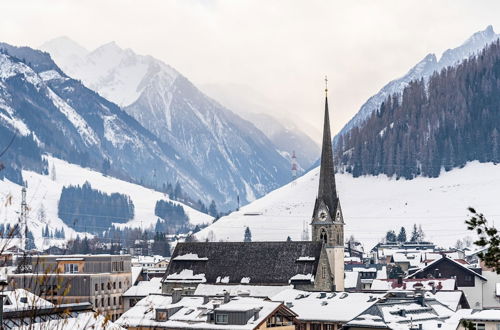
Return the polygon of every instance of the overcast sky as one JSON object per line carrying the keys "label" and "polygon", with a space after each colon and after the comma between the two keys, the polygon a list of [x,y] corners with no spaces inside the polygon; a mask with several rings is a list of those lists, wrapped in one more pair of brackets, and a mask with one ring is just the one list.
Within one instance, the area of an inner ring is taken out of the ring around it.
{"label": "overcast sky", "polygon": [[139,0],[98,0],[72,1],[50,0],[0,0],[0,40],[17,45],[38,46],[52,38],[65,35],[91,50],[100,45],[112,41],[125,48],[131,48],[139,53],[152,55],[170,64],[196,84],[237,85],[250,87],[269,102],[268,106],[281,116],[285,110],[296,123],[308,123],[319,129],[311,134],[318,136],[322,115],[324,80],[325,73],[329,76],[330,106],[333,111],[333,130],[338,131],[358,110],[361,105],[387,82],[402,75],[428,53],[435,53],[439,57],[444,50],[457,46],[475,32],[485,29],[488,24],[500,30],[500,1],[425,0],[405,1],[398,0],[334,1],[206,0]]}

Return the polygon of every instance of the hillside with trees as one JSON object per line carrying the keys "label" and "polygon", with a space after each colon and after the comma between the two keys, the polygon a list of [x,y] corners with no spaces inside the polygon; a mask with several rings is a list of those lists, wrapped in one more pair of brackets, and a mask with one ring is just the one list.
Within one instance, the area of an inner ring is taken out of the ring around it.
{"label": "hillside with trees", "polygon": [[130,220],[134,217],[134,206],[129,196],[117,193],[108,194],[92,188],[90,183],[86,182],[81,186],[73,186],[63,187],[58,206],[58,217],[64,221],[67,225],[76,230],[84,232],[88,232],[96,234],[105,230],[111,227],[113,223],[124,223]]}
{"label": "hillside with trees", "polygon": [[362,126],[354,128],[344,135],[339,137],[336,152],[336,157],[340,171],[351,172],[353,176],[385,174],[392,177],[411,179],[417,176],[438,177],[442,169],[447,171],[457,167],[463,167],[468,161],[492,162],[496,163],[500,161],[500,139],[498,129],[500,125],[500,41],[496,41],[477,55],[454,67],[447,67],[440,72],[436,72],[427,80],[414,80],[399,94],[390,95]]}

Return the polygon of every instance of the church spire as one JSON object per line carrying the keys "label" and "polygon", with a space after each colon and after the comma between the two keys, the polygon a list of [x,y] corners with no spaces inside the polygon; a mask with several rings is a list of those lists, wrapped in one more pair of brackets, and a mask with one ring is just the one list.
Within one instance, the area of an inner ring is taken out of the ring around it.
{"label": "church spire", "polygon": [[[338,200],[335,181],[332,145],[329,116],[328,99],[328,89],[326,84],[325,91],[325,103],[324,124],[322,145],[321,162],[318,195],[317,197],[318,201],[323,201],[330,211],[330,215],[334,220],[334,214]],[[327,85],[327,78],[325,78],[325,82]]]}

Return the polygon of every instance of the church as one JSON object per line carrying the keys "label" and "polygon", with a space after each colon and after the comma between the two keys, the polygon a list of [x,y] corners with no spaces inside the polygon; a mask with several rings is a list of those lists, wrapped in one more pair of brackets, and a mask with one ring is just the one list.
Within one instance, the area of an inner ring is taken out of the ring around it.
{"label": "church", "polygon": [[312,241],[260,242],[186,242],[176,244],[170,263],[162,280],[162,293],[170,293],[177,288],[181,288],[187,292],[193,292],[198,284],[219,284],[282,285],[293,285],[296,289],[312,291],[344,291],[344,222],[335,183],[334,166],[330,126],[327,89],[325,89],[324,127],[323,134],[319,186],[311,221]]}

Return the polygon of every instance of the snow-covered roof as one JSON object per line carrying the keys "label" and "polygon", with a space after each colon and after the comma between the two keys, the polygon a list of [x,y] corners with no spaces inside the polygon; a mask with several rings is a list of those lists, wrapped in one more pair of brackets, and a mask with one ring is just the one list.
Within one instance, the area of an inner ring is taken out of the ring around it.
{"label": "snow-covered roof", "polygon": [[284,302],[289,308],[297,314],[299,320],[308,321],[346,322],[352,319],[359,314],[375,303],[378,299],[382,298],[384,294],[367,293],[327,292],[310,292],[292,289],[288,289],[279,293],[271,298],[271,300]]}
{"label": "snow-covered roof", "polygon": [[142,267],[138,267],[132,266],[131,269],[132,279],[131,283],[134,284],[136,283],[142,271]]}
{"label": "snow-covered roof", "polygon": [[201,273],[199,274],[195,274],[192,270],[188,269],[184,269],[178,273],[169,274],[169,275],[165,277],[164,281],[167,282],[173,282],[194,283],[205,283],[206,281],[205,274]]}
{"label": "snow-covered roof", "polygon": [[10,311],[17,311],[31,309],[35,308],[54,307],[54,304],[24,289],[14,289],[16,290],[7,291],[3,292],[4,297],[5,295],[3,310],[7,312]]}
{"label": "snow-covered roof", "polygon": [[435,293],[427,292],[425,293],[426,297],[434,298],[435,299],[449,308],[454,311],[456,311],[459,309],[462,296],[464,295],[462,291],[456,290],[458,291],[438,291]]}
{"label": "snow-covered roof", "polygon": [[355,271],[350,271],[352,272],[345,272],[344,285],[345,288],[347,289],[356,288],[358,283],[359,276],[359,272]]}
{"label": "snow-covered roof", "polygon": [[235,296],[244,293],[248,293],[249,296],[256,297],[271,297],[285,290],[293,288],[294,287],[290,285],[284,286],[271,286],[249,285],[225,285],[203,284],[199,284],[195,290],[194,295],[213,296],[218,295],[222,295],[224,291],[229,292],[230,296]]}
{"label": "snow-covered roof", "polygon": [[500,312],[497,308],[496,310],[488,310],[474,311],[469,315],[465,316],[462,318],[463,320],[484,321],[494,321],[492,322],[500,321]]}
{"label": "snow-covered roof", "polygon": [[83,330],[87,329],[98,330],[124,330],[126,329],[112,322],[103,316],[103,315],[92,312],[87,312],[83,313],[78,313],[76,316],[56,319],[43,322],[31,323],[28,325],[22,325],[16,328],[19,330],[35,330],[58,329],[62,329]]}
{"label": "snow-covered roof", "polygon": [[150,294],[155,293],[161,293],[161,278],[157,277],[153,277],[148,281],[142,281],[138,282],[138,284],[131,287],[122,295],[125,297],[144,297]]}
{"label": "snow-covered roof", "polygon": [[430,291],[434,287],[438,290],[455,290],[455,286],[456,280],[454,279],[403,279],[402,284],[398,284],[398,279],[375,279],[372,283],[371,290],[415,290],[414,285],[417,283],[424,285],[422,289]]}
{"label": "snow-covered roof", "polygon": [[462,268],[468,272],[474,275],[485,281],[487,280],[486,278],[467,267],[463,264],[447,257],[446,256],[442,256],[442,258],[438,259],[435,260],[428,264],[427,265],[416,272],[412,274],[407,276],[406,278],[412,278],[416,275],[432,267],[436,264],[445,260],[447,260]]}
{"label": "snow-covered roof", "polygon": [[187,253],[189,254],[179,255],[172,259],[172,260],[176,260],[195,261],[205,261],[209,259],[206,257],[199,257],[198,254],[191,253]]}
{"label": "snow-covered roof", "polygon": [[[270,314],[274,312],[278,307],[283,306],[278,302],[269,301],[262,298],[246,297],[238,297],[232,298],[229,302],[223,303],[223,298],[214,298],[210,299],[206,302],[204,297],[186,296],[176,303],[172,304],[172,300],[171,296],[163,295],[151,295],[140,300],[137,304],[122,315],[116,322],[116,323],[125,327],[147,327],[195,329],[230,329],[234,330],[253,329],[266,320]],[[253,310],[259,310],[259,315],[257,319],[250,317],[246,324],[242,325],[208,323],[207,313],[214,310],[221,311],[246,311]],[[157,309],[171,309],[175,311],[166,321],[157,321],[155,315]]]}

